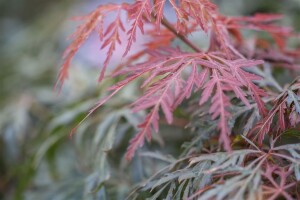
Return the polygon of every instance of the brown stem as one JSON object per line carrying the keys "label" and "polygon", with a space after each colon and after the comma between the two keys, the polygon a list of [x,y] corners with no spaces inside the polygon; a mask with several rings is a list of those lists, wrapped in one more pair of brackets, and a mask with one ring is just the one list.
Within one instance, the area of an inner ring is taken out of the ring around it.
{"label": "brown stem", "polygon": [[[201,50],[190,41],[182,34],[176,31],[176,30],[170,22],[164,18],[161,20],[161,24],[163,25],[177,37],[182,41],[188,46],[193,49],[193,50],[197,52],[201,52]],[[155,20],[156,18],[156,17],[153,13],[152,16]]]}

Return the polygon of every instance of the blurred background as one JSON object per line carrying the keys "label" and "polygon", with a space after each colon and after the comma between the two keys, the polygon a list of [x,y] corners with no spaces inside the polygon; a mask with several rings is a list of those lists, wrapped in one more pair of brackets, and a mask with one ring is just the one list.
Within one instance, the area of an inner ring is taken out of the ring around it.
{"label": "blurred background", "polygon": [[[125,105],[133,100],[138,95],[135,84],[129,87],[83,123],[73,137],[69,137],[70,130],[84,117],[87,112],[105,93],[105,87],[115,80],[105,80],[102,85],[97,84],[98,73],[104,57],[96,36],[90,38],[73,61],[69,79],[64,86],[60,95],[53,89],[62,59],[61,56],[69,41],[65,39],[74,31],[78,23],[69,19],[74,16],[83,15],[91,11],[99,4],[119,1],[89,0],[82,1],[76,0],[0,0],[0,123],[0,199],[47,199],[51,200],[80,199],[125,199],[133,186],[162,167],[163,163],[140,159],[134,159],[132,163],[128,163],[123,157],[129,140],[135,132],[136,126],[142,114],[132,114]],[[272,12],[285,14],[285,19],[281,22],[300,31],[300,0],[254,0],[250,1],[232,0],[216,0],[222,12],[229,15],[250,14],[257,12]],[[171,145],[165,151],[174,156],[180,154],[180,144],[189,137],[182,133],[186,130],[176,127],[162,127],[161,131]],[[163,138],[156,138],[154,144],[150,148],[163,148]],[[117,52],[112,60],[119,61],[123,52]],[[143,42],[141,37],[134,48],[138,49]],[[173,136],[168,138],[168,131]]]}

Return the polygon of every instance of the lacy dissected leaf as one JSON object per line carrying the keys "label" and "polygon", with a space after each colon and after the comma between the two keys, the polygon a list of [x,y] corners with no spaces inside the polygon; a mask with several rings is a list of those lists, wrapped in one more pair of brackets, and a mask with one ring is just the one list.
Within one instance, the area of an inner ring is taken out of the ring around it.
{"label": "lacy dissected leaf", "polygon": [[[77,18],[84,21],[70,37],[73,41],[64,52],[64,62],[60,70],[57,83],[63,84],[65,79],[68,78],[68,73],[71,62],[73,58],[79,49],[93,32],[96,32],[101,40],[104,40],[104,45],[100,48],[103,48],[109,45],[109,49],[107,55],[100,77],[101,80],[104,75],[105,70],[110,60],[112,54],[115,49],[116,43],[121,43],[119,35],[119,30],[125,31],[124,26],[120,18],[120,11],[127,8],[127,4],[105,4],[107,5],[102,5],[89,14],[85,16]],[[112,12],[117,12],[117,16],[116,20],[112,22],[108,27],[104,28],[104,20],[107,15]]]}
{"label": "lacy dissected leaf", "polygon": [[[208,200],[213,198],[220,199],[236,199],[234,200],[243,199],[262,199],[262,196],[261,191],[259,186],[261,179],[261,175],[260,171],[254,172],[249,170],[248,172],[246,171],[241,173],[241,174],[225,180],[224,183],[220,184],[216,184],[207,189],[207,191],[203,190],[199,190],[198,193],[204,193],[200,195],[198,195],[200,199]],[[188,198],[191,199],[193,198]]]}
{"label": "lacy dissected leaf", "polygon": [[243,41],[242,40],[242,37],[240,31],[240,29],[248,29],[252,30],[268,32],[273,38],[277,44],[280,49],[283,50],[286,48],[287,39],[291,36],[296,36],[296,35],[290,27],[285,27],[277,25],[273,22],[275,22],[283,18],[283,16],[279,14],[274,14],[256,13],[255,15],[251,16],[226,17],[225,21],[223,21],[223,22],[228,29],[236,36],[239,42]]}
{"label": "lacy dissected leaf", "polygon": [[[212,98],[212,103],[211,107],[209,111],[212,115],[212,119],[216,119],[217,117],[221,118],[219,119],[218,128],[219,128],[221,133],[220,140],[224,145],[225,149],[229,150],[231,149],[229,136],[230,134],[230,130],[228,126],[228,120],[230,116],[230,114],[227,109],[230,104],[229,99],[224,93],[228,86],[229,85],[224,85],[229,83],[225,79],[223,83],[220,78],[222,78],[217,70],[213,69],[212,75],[210,80],[206,83],[203,93],[203,95],[200,101],[200,105],[201,105],[208,100],[206,99],[211,95],[211,91],[215,88],[216,88],[216,92]],[[234,81],[230,82],[231,83]]]}
{"label": "lacy dissected leaf", "polygon": [[156,28],[154,27],[145,30],[145,34],[150,36],[152,39],[148,42],[144,44],[142,49],[136,53],[126,58],[126,61],[123,62],[119,64],[113,72],[114,73],[119,71],[125,67],[130,66],[134,64],[139,60],[149,56],[148,53],[154,49],[165,48],[169,47],[172,43],[172,42],[176,37],[176,35],[167,29],[162,29],[158,32]]}
{"label": "lacy dissected leaf", "polygon": [[152,10],[155,21],[158,31],[161,23],[164,19],[164,9],[167,3],[169,3],[173,9],[176,15],[177,20],[176,24],[176,28],[178,31],[183,33],[189,30],[189,25],[193,24],[197,24],[203,31],[208,32],[211,26],[211,24],[215,23],[215,18],[218,14],[217,7],[214,3],[208,0],[193,0],[195,1],[187,0],[181,0],[177,1],[173,0],[153,0],[153,10]]}
{"label": "lacy dissected leaf", "polygon": [[[216,90],[212,99],[212,103],[211,107],[209,111],[212,115],[212,119],[219,117],[219,121],[218,126],[221,132],[220,142],[222,142],[227,150],[231,149],[229,136],[231,131],[228,126],[228,122],[230,118],[230,113],[228,112],[228,108],[230,104],[229,98],[224,93],[228,91],[233,91],[237,98],[241,99],[244,104],[248,106],[250,105],[246,98],[246,94],[241,88],[244,86],[248,87],[251,93],[257,95],[252,95],[254,100],[257,102],[259,108],[265,112],[261,97],[264,94],[262,90],[257,87],[252,81],[259,78],[253,74],[248,73],[244,71],[241,67],[250,66],[261,64],[261,61],[252,61],[244,60],[228,61],[224,59],[218,57],[217,59],[222,61],[226,65],[220,65],[220,63],[215,63],[218,65],[219,69],[212,69],[212,75],[210,80],[205,84],[202,96],[200,100],[200,105],[206,102],[211,94],[213,89],[216,88]],[[228,72],[231,71],[231,73]]]}
{"label": "lacy dissected leaf", "polygon": [[[267,95],[264,90],[260,89],[258,86],[253,83],[253,81],[262,80],[260,79],[262,78],[255,74],[247,72],[243,67],[246,67],[259,65],[263,63],[262,61],[258,60],[250,60],[240,59],[232,61],[227,61],[221,58],[222,62],[223,62],[227,64],[231,69],[231,71],[234,75],[243,85],[243,86],[247,87],[252,97],[255,101],[259,110],[261,115],[265,116],[267,112],[263,102],[262,97],[266,96]],[[239,95],[239,93],[238,88],[236,92],[237,97],[241,98],[245,104],[245,105],[249,106],[249,103],[244,99],[243,98],[243,94]]]}
{"label": "lacy dissected leaf", "polygon": [[[159,191],[153,193],[158,195],[157,198],[162,198],[167,194],[168,198],[173,199],[178,197],[181,198],[187,194],[189,194],[187,199],[218,199],[222,200],[229,199],[263,199],[273,197],[284,197],[288,199],[293,199],[296,197],[299,177],[299,144],[285,145],[271,148],[265,152],[260,150],[251,141],[251,146],[258,149],[247,149],[235,150],[230,153],[224,152],[220,152],[205,154],[184,158],[173,162],[168,167],[164,168],[153,177],[148,180],[145,185],[139,189],[144,190]],[[173,192],[174,188],[177,188],[177,193]],[[164,188],[165,194],[159,189]],[[189,165],[185,162],[189,158]],[[278,165],[271,165],[275,162]]]}
{"label": "lacy dissected leaf", "polygon": [[136,33],[138,28],[144,35],[144,27],[145,19],[149,21],[151,20],[151,1],[149,0],[138,0],[128,8],[128,16],[129,20],[133,21],[131,27],[127,33],[128,35],[129,36],[127,45],[126,50],[123,56],[126,56],[130,49],[134,41],[135,43],[136,39]]}
{"label": "lacy dissected leaf", "polygon": [[[160,178],[152,179],[144,186],[143,190],[153,190],[157,188],[164,188],[164,190],[168,191],[168,196],[170,199],[179,198],[179,199],[184,197],[187,199],[191,199],[193,198],[188,198],[200,190],[207,188],[208,185],[212,184],[215,174],[217,177],[220,172],[227,170],[231,172],[235,170],[244,172],[240,177],[244,176],[247,172],[243,166],[244,161],[247,156],[258,152],[255,150],[242,150],[240,151],[233,151],[232,154],[222,153],[209,154],[197,157],[191,158],[188,166],[184,165],[178,165],[182,167],[182,168],[169,173],[162,173]],[[180,164],[175,162],[168,168],[172,171],[174,166]],[[177,192],[173,193],[173,188],[177,186]],[[230,185],[235,183],[233,179]],[[258,184],[259,180],[256,180],[256,184]],[[184,158],[181,162],[185,162]],[[184,188],[180,190],[181,186]],[[239,184],[236,184],[237,187]],[[249,173],[251,172],[249,169]]]}
{"label": "lacy dissected leaf", "polygon": [[121,9],[122,8],[118,9],[116,18],[113,23],[110,24],[107,28],[104,34],[104,35],[108,36],[104,41],[101,47],[101,49],[105,48],[105,47],[109,46],[109,47],[105,61],[100,75],[99,80],[100,81],[104,78],[104,74],[108,65],[112,55],[115,50],[117,42],[120,46],[122,42],[120,39],[119,30],[120,30],[124,32],[126,31],[124,26],[121,20],[120,13],[121,15]]}
{"label": "lacy dissected leaf", "polygon": [[[246,106],[250,105],[248,98],[252,96],[252,100],[261,106],[261,97],[264,93],[251,81],[259,78],[255,75],[244,71],[243,67],[251,67],[262,63],[262,61],[255,61],[243,59],[233,60],[228,60],[214,54],[200,53],[185,53],[177,49],[163,48],[155,51],[149,51],[148,61],[121,69],[115,72],[114,76],[127,76],[123,80],[110,87],[111,94],[101,100],[97,104],[89,113],[87,117],[98,108],[106,102],[123,88],[131,82],[141,77],[146,77],[141,87],[146,89],[144,94],[132,104],[133,111],[149,110],[149,111],[143,122],[139,126],[139,132],[131,141],[126,155],[127,159],[131,159],[135,153],[136,149],[144,144],[144,138],[151,139],[152,131],[158,132],[159,126],[160,111],[162,111],[168,123],[172,123],[173,119],[173,111],[181,104],[184,99],[188,99],[193,92],[203,89],[199,103],[201,106],[212,96],[211,101],[212,101],[209,112],[213,120],[217,120],[219,129],[221,134],[220,141],[224,145],[225,149],[230,150],[230,137],[231,130],[228,125],[231,114],[228,109],[230,105],[231,96],[233,95],[242,101]],[[229,91],[231,95],[227,95]]]}
{"label": "lacy dissected leaf", "polygon": [[[193,1],[189,0],[181,0],[180,2],[179,0],[180,7],[188,17],[193,19],[199,24],[202,29],[206,32],[208,31],[211,24],[212,23],[216,23],[214,22],[214,18],[217,13],[217,6],[210,1],[206,0],[197,0]],[[181,17],[178,14],[177,17]]]}
{"label": "lacy dissected leaf", "polygon": [[[274,103],[273,108],[269,112],[267,116],[260,120],[250,132],[250,135],[254,135],[261,145],[266,134],[271,133],[276,134],[277,132],[281,132],[296,125],[297,123],[290,119],[294,116],[299,114],[299,96],[297,95],[299,87],[298,77],[291,85],[278,96]],[[271,128],[271,126],[276,116],[278,116],[278,123],[274,124],[275,126]]]}
{"label": "lacy dissected leaf", "polygon": [[[168,123],[172,123],[173,119],[173,111],[185,98],[189,98],[193,90],[194,86],[201,85],[206,75],[206,71],[199,72],[196,62],[197,59],[201,60],[204,55],[198,54],[187,54],[179,55],[177,51],[170,50],[171,55],[164,55],[154,54],[160,58],[151,60],[151,63],[147,62],[131,67],[135,69],[130,70],[131,73],[149,73],[149,75],[142,85],[142,87],[149,86],[143,96],[133,103],[133,110],[136,111],[150,109],[149,113],[146,117],[144,122],[139,125],[140,131],[135,138],[133,138],[127,152],[127,158],[131,159],[137,147],[142,145],[146,136],[149,140],[151,139],[152,129],[154,129],[157,133],[158,129],[159,110],[162,110]],[[191,68],[190,73],[186,79],[183,78],[183,73],[187,68]],[[156,81],[153,79],[159,76],[163,77]]]}
{"label": "lacy dissected leaf", "polygon": [[292,172],[292,168],[287,169],[283,168],[279,168],[278,166],[272,166],[268,165],[263,175],[266,178],[270,184],[268,185],[263,185],[262,187],[264,196],[268,198],[269,199],[274,199],[278,198],[283,197],[288,200],[292,200],[294,199],[290,194],[289,190],[296,185],[296,182],[289,182],[289,176]]}
{"label": "lacy dissected leaf", "polygon": [[[120,73],[130,73],[143,74],[148,73],[148,76],[142,85],[142,87],[148,86],[143,96],[133,103],[133,110],[136,111],[151,109],[143,123],[139,126],[141,130],[138,134],[132,141],[128,149],[127,158],[131,158],[136,149],[143,144],[145,136],[150,140],[152,130],[158,131],[159,110],[162,110],[168,123],[172,123],[173,119],[173,111],[184,99],[189,98],[192,92],[198,90],[202,87],[204,88],[199,102],[202,106],[212,95],[212,103],[209,111],[213,120],[218,119],[218,127],[221,133],[220,141],[228,151],[230,148],[230,141],[229,136],[231,131],[228,126],[228,122],[230,115],[227,109],[230,104],[229,98],[224,92],[231,91],[248,106],[247,94],[242,88],[249,85],[250,89],[256,88],[260,96],[263,93],[249,79],[257,77],[249,73],[242,75],[247,78],[242,82],[230,73],[230,68],[236,65],[238,67],[252,66],[263,63],[260,61],[250,61],[244,60],[244,62],[238,60],[230,66],[227,62],[220,63],[219,60],[215,61],[214,55],[199,53],[183,53],[180,51],[172,49],[163,49],[162,52],[157,51],[151,52],[152,59],[148,62],[132,66]],[[207,80],[209,73],[211,73],[211,79]],[[155,80],[158,77],[162,77],[161,79]]]}

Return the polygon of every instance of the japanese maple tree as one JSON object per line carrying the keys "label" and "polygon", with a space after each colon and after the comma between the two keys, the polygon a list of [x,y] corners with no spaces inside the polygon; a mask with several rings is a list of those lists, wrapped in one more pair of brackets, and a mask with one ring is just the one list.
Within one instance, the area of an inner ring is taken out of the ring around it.
{"label": "japanese maple tree", "polygon": [[[283,16],[279,14],[258,13],[250,16],[227,16],[220,13],[216,4],[209,0],[136,0],[131,3],[109,4],[100,5],[93,11],[85,16],[78,18],[82,23],[71,37],[72,42],[64,54],[64,60],[58,78],[57,87],[61,87],[67,78],[71,62],[79,49],[93,32],[97,34],[106,53],[100,56],[106,56],[98,80],[118,78],[119,81],[107,89],[110,93],[102,99],[90,110],[85,119],[130,83],[136,81],[142,81],[141,86],[142,95],[130,105],[133,112],[145,111],[147,113],[138,126],[138,131],[129,143],[126,158],[131,161],[138,149],[144,145],[145,140],[150,141],[154,132],[159,132],[159,123],[164,120],[171,125],[174,121],[174,112],[187,101],[196,110],[201,110],[201,115],[193,113],[192,109],[188,109],[191,115],[189,126],[198,130],[199,134],[207,134],[206,142],[212,141],[218,135],[218,146],[212,149],[202,148],[198,151],[191,149],[184,152],[181,160],[171,164],[170,169],[151,179],[141,190],[156,191],[155,197],[164,196],[168,199],[174,199],[179,190],[179,198],[222,199],[257,199],[261,198],[274,199],[281,197],[287,199],[299,199],[300,161],[300,146],[296,144],[285,144],[277,145],[288,132],[299,134],[300,94],[300,79],[295,76],[299,70],[298,64],[300,52],[297,48],[291,49],[288,45],[289,39],[299,37],[291,28],[282,26],[277,23]],[[112,56],[118,44],[126,46],[122,59],[117,67],[113,69],[109,67]],[[287,70],[294,80],[284,85],[278,82],[272,71],[276,69]],[[191,41],[191,36],[203,32],[209,37],[209,46],[205,49],[195,41]],[[132,45],[136,42],[139,32],[149,38],[140,51],[132,53]],[[200,126],[193,125],[196,120],[209,122],[212,128],[208,131]],[[171,7],[176,20],[168,20],[165,12],[167,6]],[[114,14],[114,20],[107,22],[107,16]],[[127,40],[121,40],[121,34],[127,34]],[[173,41],[180,41],[181,45],[175,46]],[[267,34],[267,38],[261,37],[261,33]],[[244,33],[250,31],[252,35]],[[199,172],[191,174],[193,170]],[[229,188],[224,189],[227,184]],[[185,192],[180,192],[184,188]]]}

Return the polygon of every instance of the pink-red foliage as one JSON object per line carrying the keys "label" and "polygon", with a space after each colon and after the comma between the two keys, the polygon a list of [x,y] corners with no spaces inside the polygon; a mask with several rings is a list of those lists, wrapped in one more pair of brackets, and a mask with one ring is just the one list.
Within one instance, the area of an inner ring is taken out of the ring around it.
{"label": "pink-red foliage", "polygon": [[[144,110],[149,112],[139,126],[139,132],[131,141],[126,155],[127,159],[132,159],[137,148],[143,145],[146,137],[149,142],[153,131],[158,132],[159,128],[160,110],[164,115],[167,122],[172,124],[174,111],[185,99],[189,99],[192,93],[200,92],[199,106],[206,104],[210,105],[209,112],[213,120],[217,120],[220,133],[220,142],[226,150],[231,151],[231,129],[228,123],[232,115],[230,108],[232,104],[231,100],[234,96],[249,108],[255,103],[261,118],[250,133],[261,143],[265,135],[280,130],[284,130],[292,125],[287,118],[292,118],[292,111],[300,112],[297,97],[292,94],[298,92],[297,82],[293,83],[292,89],[283,91],[281,95],[274,101],[273,107],[269,112],[265,106],[268,97],[273,97],[256,83],[263,78],[249,69],[260,67],[265,61],[280,62],[291,68],[296,68],[290,61],[297,55],[297,51],[287,51],[286,46],[286,39],[294,35],[290,28],[282,27],[272,23],[283,16],[274,14],[256,14],[252,16],[225,16],[219,13],[216,5],[209,0],[137,0],[131,4],[127,3],[102,5],[86,16],[79,18],[84,22],[71,37],[72,42],[65,52],[64,61],[59,74],[58,81],[61,85],[68,76],[68,71],[74,56],[78,50],[92,33],[96,32],[103,43],[101,48],[109,47],[99,79],[101,82],[117,43],[125,45],[126,49],[123,56],[127,59],[111,72],[112,77],[119,76],[125,78],[109,88],[111,94],[103,99],[90,111],[89,115],[96,109],[107,101],[125,86],[138,78],[145,78],[141,86],[145,92],[132,104],[133,112]],[[277,48],[270,54],[266,55],[261,52],[259,47],[245,52],[247,48],[247,41],[243,36],[241,29],[267,32],[277,42]],[[190,34],[203,31],[210,36],[210,46],[207,51],[201,50],[199,45],[191,42],[188,38]],[[144,49],[131,56],[127,56],[131,49],[132,45],[136,40],[138,31],[150,37],[150,42],[144,45]],[[167,20],[164,14],[164,8],[168,2],[176,15],[176,22],[172,23]],[[190,51],[172,47],[171,42],[177,38],[190,48]],[[103,26],[106,16],[111,13],[115,13],[115,20],[106,27]],[[127,33],[128,39],[124,41],[120,40],[120,31]],[[276,126],[271,128],[275,115],[279,115],[279,122]],[[126,14],[126,19],[121,19],[121,13]],[[281,60],[275,55],[281,55]],[[137,64],[137,60],[144,60]]]}

